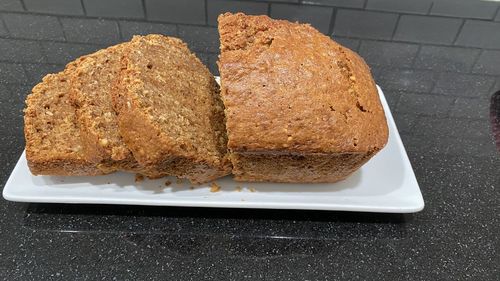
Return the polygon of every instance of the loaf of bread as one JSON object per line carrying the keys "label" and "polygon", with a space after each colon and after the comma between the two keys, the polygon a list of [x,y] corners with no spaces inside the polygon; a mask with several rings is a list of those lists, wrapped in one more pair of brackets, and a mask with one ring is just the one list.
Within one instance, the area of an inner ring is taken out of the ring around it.
{"label": "loaf of bread", "polygon": [[180,39],[158,35],[135,36],[125,49],[122,60],[122,68],[114,96],[114,105],[118,113],[119,133],[137,161],[146,168],[182,178],[186,178],[195,183],[207,182],[230,173],[230,164],[226,155],[226,138],[223,105],[219,95],[219,90],[214,78],[209,71]]}
{"label": "loaf of bread", "polygon": [[226,109],[228,144],[235,179],[244,181],[303,182],[334,182],[344,179],[375,155],[387,143],[388,129],[383,109],[378,96],[376,87],[367,65],[357,54],[333,41],[308,25],[270,19],[266,16],[248,16],[240,13],[236,14],[227,13],[219,16],[220,50],[219,67],[221,78],[221,94]]}
{"label": "loaf of bread", "polygon": [[42,82],[34,87],[31,94],[27,96],[24,120],[24,130],[26,142],[26,154],[30,171],[36,175],[96,175],[104,173],[96,164],[87,160],[82,143],[79,124],[76,119],[75,108],[71,102],[68,94],[71,86],[70,76],[74,75],[75,65],[70,63],[64,71],[56,74],[50,74],[44,77]]}

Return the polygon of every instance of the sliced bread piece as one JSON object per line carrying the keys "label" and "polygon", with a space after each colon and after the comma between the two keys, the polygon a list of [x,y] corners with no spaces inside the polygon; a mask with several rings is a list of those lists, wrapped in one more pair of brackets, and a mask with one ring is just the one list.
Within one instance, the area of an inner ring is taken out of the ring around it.
{"label": "sliced bread piece", "polygon": [[120,71],[123,50],[127,43],[123,43],[80,58],[76,62],[76,68],[72,80],[71,94],[70,96],[76,107],[76,114],[80,127],[83,146],[86,155],[91,162],[99,163],[102,168],[110,171],[121,170],[126,170],[136,172],[140,172],[140,167],[130,151],[123,142],[118,130],[117,114],[116,114],[112,104],[111,89],[117,78]]}
{"label": "sliced bread piece", "polygon": [[71,83],[69,79],[74,72],[75,64],[69,64],[63,72],[46,75],[41,82],[33,88],[32,92],[27,98],[24,119],[24,130],[26,142],[26,154],[29,167],[32,173],[36,175],[96,175],[104,173],[96,164],[88,161],[83,148],[79,125],[76,119],[75,109],[69,99],[69,91]]}
{"label": "sliced bread piece", "polygon": [[180,39],[158,35],[135,36],[125,50],[122,63],[121,77],[114,93],[114,103],[118,112],[119,128],[121,136],[139,163],[144,166],[162,173],[188,179],[195,183],[207,182],[230,173],[230,165],[226,155],[226,140],[223,106],[218,94],[218,85],[209,71]]}

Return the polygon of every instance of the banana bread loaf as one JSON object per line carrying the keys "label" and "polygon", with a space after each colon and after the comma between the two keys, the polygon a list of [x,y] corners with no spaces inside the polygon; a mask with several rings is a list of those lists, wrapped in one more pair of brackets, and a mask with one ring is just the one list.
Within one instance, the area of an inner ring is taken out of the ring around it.
{"label": "banana bread loaf", "polygon": [[235,179],[245,181],[306,182],[334,182],[346,178],[385,146],[388,138],[388,129],[383,109],[378,96],[376,87],[367,65],[357,54],[338,44],[308,25],[270,19],[266,16],[248,16],[240,13],[236,14],[227,13],[219,16],[219,26],[221,53],[218,64],[221,76],[221,94],[226,109],[228,143]]}
{"label": "banana bread loaf", "polygon": [[94,163],[88,161],[83,148],[79,125],[76,119],[74,107],[70,101],[69,92],[71,83],[69,79],[74,72],[75,65],[73,63],[68,65],[64,71],[56,74],[50,74],[44,77],[41,83],[34,87],[31,94],[27,96],[24,120],[24,130],[26,142],[26,154],[29,167],[33,175],[96,175],[104,173]]}
{"label": "banana bread loaf", "polygon": [[145,167],[166,174],[188,179],[196,183],[206,182],[230,173],[230,163],[227,158],[223,105],[220,99],[218,87],[211,73],[180,39],[157,35],[135,36],[125,49],[122,61],[122,70],[114,92],[114,105],[118,113],[119,131],[125,143],[139,163]]}

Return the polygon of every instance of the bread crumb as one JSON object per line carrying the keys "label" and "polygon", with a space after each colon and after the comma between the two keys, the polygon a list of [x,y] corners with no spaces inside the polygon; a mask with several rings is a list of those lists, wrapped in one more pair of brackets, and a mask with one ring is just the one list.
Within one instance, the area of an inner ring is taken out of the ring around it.
{"label": "bread crumb", "polygon": [[255,188],[251,187],[249,188],[250,192],[256,192]]}
{"label": "bread crumb", "polygon": [[235,188],[237,192],[241,192],[242,188],[241,186],[236,186],[236,188]]}
{"label": "bread crumb", "polygon": [[190,186],[189,188],[190,190],[194,190],[194,186]]}
{"label": "bread crumb", "polygon": [[216,192],[220,191],[221,188],[217,183],[213,182],[210,187],[210,192]]}
{"label": "bread crumb", "polygon": [[144,176],[140,174],[136,174],[135,177],[135,182],[140,182],[144,180]]}
{"label": "bread crumb", "polygon": [[168,186],[172,184],[172,182],[168,180],[167,181],[166,180],[164,184],[166,185],[164,186]]}

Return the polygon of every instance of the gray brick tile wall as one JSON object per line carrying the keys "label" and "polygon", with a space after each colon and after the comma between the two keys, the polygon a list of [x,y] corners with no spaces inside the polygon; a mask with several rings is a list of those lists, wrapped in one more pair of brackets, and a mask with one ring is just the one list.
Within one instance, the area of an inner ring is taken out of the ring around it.
{"label": "gray brick tile wall", "polygon": [[480,73],[485,74],[500,75],[500,51],[492,50],[486,50],[481,53],[481,54],[473,69],[474,74],[475,73]]}
{"label": "gray brick tile wall", "polygon": [[83,44],[72,43],[58,42],[41,42],[41,49],[44,54],[46,58],[46,63],[57,64],[66,64],[71,61],[83,55],[91,53],[103,47],[104,46],[99,45]]}
{"label": "gray brick tile wall", "polygon": [[284,19],[292,21],[297,21],[301,23],[310,23],[314,27],[325,34],[328,34],[333,13],[333,8],[327,7],[310,6],[302,5],[273,4],[271,3],[270,12],[271,17],[278,19]]}
{"label": "gray brick tile wall", "polygon": [[154,0],[145,0],[146,12],[148,19],[175,23],[198,24],[206,24],[205,9],[205,0],[190,0],[176,1]]}
{"label": "gray brick tile wall", "polygon": [[7,83],[11,83],[24,84],[28,80],[22,65],[18,64],[8,63],[0,63],[0,83],[4,84]]}
{"label": "gray brick tile wall", "polygon": [[363,8],[364,4],[365,4],[366,0],[302,0],[301,3],[311,5],[320,5],[337,7],[358,8]]}
{"label": "gray brick tile wall", "polygon": [[391,39],[393,31],[396,25],[398,14],[393,14],[367,11],[347,10],[341,9],[337,11],[333,33],[333,35],[371,39]]}
{"label": "gray brick tile wall", "polygon": [[23,11],[23,6],[22,8],[21,0],[3,0],[1,1],[0,2],[0,11]]}
{"label": "gray brick tile wall", "polygon": [[342,45],[354,51],[356,51],[359,49],[360,41],[361,40],[356,39],[348,38],[337,36],[332,36],[332,39]]}
{"label": "gray brick tile wall", "polygon": [[250,15],[266,15],[268,12],[268,4],[260,2],[241,1],[219,0],[208,0],[207,3],[207,16],[208,24],[213,26],[217,25],[217,17],[221,14],[225,12],[230,12],[234,13],[239,12],[243,12]]}
{"label": "gray brick tile wall", "polygon": [[415,61],[414,68],[431,69],[436,71],[470,72],[475,61],[480,52],[480,49],[475,49],[455,47],[433,46],[423,45]]}
{"label": "gray brick tile wall", "polygon": [[377,78],[376,82],[384,89],[404,90],[408,91],[417,92],[429,92],[432,88],[436,80],[436,76],[434,72],[430,71],[408,70],[391,69],[389,70],[384,70],[377,72],[379,73],[374,74]]}
{"label": "gray brick tile wall", "polygon": [[61,25],[55,16],[36,15],[28,14],[19,14],[3,14],[3,19],[7,29],[12,37],[33,39],[40,40],[56,40],[63,41],[65,40]]}
{"label": "gray brick tile wall", "polygon": [[154,33],[155,34],[160,34],[172,36],[177,36],[177,29],[176,25],[172,24],[154,23],[150,22],[128,21],[120,21],[119,23],[121,35],[123,40],[130,40],[133,35],[145,35]]}
{"label": "gray brick tile wall", "polygon": [[418,1],[412,0],[367,0],[366,9],[375,10],[395,12],[400,12],[422,14],[427,14],[432,4],[433,0],[416,0]]}
{"label": "gray brick tile wall", "polygon": [[372,41],[363,40],[361,43],[359,50],[360,55],[363,57],[370,66],[382,66],[405,67],[410,67],[418,51],[418,45],[412,44],[392,42]]}
{"label": "gray brick tile wall", "polygon": [[456,36],[462,23],[460,19],[411,15],[402,15],[394,36],[395,40],[407,41],[421,43],[448,44],[452,44]]}
{"label": "gray brick tile wall", "polygon": [[439,73],[439,77],[433,90],[432,89],[432,93],[454,96],[471,97],[484,97],[490,95],[489,91],[492,86],[495,82],[495,79],[492,77],[481,76],[477,75],[463,74],[448,72]]}
{"label": "gray brick tile wall", "polygon": [[199,52],[211,53],[215,53],[219,52],[219,37],[217,29],[214,27],[204,27],[184,25],[178,25],[178,33],[179,37],[185,41],[188,45],[191,50]]}
{"label": "gray brick tile wall", "polygon": [[143,5],[141,0],[83,0],[84,6],[87,16],[106,17],[133,18],[144,18],[144,14]]}
{"label": "gray brick tile wall", "polygon": [[50,73],[55,73],[59,72],[63,70],[65,66],[64,64],[23,64],[23,67],[28,78],[27,84],[31,85],[35,85],[40,82],[44,76]]}
{"label": "gray brick tile wall", "polygon": [[409,93],[402,94],[397,107],[397,112],[409,113],[421,115],[425,115],[440,116],[444,117],[447,116],[455,100],[455,97],[441,96],[431,94]]}
{"label": "gray brick tile wall", "polygon": [[467,20],[464,25],[459,35],[455,44],[462,46],[478,47],[485,48],[493,48],[500,49],[500,23],[483,21],[475,20]]}
{"label": "gray brick tile wall", "polygon": [[97,19],[75,18],[61,18],[61,21],[66,38],[69,42],[75,42],[99,44],[111,44],[118,43],[120,40],[119,28],[117,22],[109,20]]}
{"label": "gray brick tile wall", "polygon": [[83,8],[81,4],[81,0],[23,0],[27,10],[33,12],[37,12],[53,14],[76,15],[83,15],[84,13]]}
{"label": "gray brick tile wall", "polygon": [[0,38],[0,61],[21,62],[26,62],[37,63],[46,61],[44,57],[40,47],[39,42],[35,41],[26,40],[6,39]]}
{"label": "gray brick tile wall", "polygon": [[472,119],[485,119],[489,118],[489,105],[490,107],[489,99],[481,98],[458,98],[452,107],[450,112],[450,116],[455,117],[465,118]]}
{"label": "gray brick tile wall", "polygon": [[494,2],[482,1],[476,1],[464,0],[460,1],[454,0],[440,0],[438,1],[434,1],[430,14],[434,15],[438,15],[458,17],[469,18],[488,19],[492,19],[495,15],[498,4]]}

